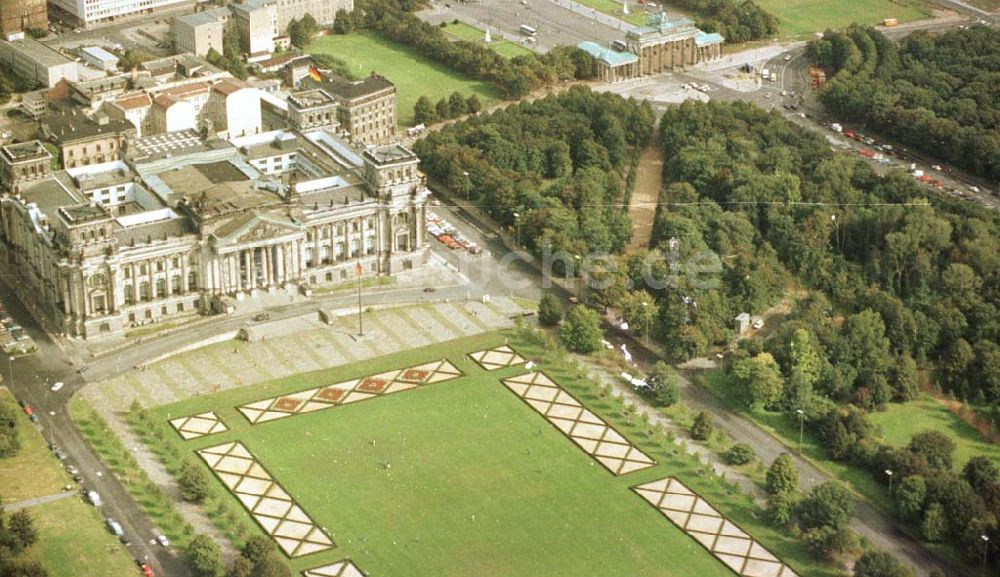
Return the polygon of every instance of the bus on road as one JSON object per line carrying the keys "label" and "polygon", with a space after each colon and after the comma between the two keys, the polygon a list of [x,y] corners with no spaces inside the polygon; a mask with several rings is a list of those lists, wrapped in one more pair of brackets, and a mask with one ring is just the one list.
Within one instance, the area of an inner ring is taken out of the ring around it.
{"label": "bus on road", "polygon": [[537,35],[537,30],[533,27],[523,23],[520,27],[520,30],[522,34],[533,37]]}

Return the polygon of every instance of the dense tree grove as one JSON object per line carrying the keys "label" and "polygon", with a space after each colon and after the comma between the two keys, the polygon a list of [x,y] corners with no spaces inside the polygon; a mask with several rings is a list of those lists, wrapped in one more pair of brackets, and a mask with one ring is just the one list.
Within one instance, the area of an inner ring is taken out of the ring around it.
{"label": "dense tree grove", "polygon": [[[748,104],[688,103],[667,111],[662,123],[666,156],[666,189],[654,233],[660,251],[677,264],[676,285],[699,305],[669,312],[670,294],[660,296],[661,341],[668,343],[693,333],[692,327],[721,325],[742,309],[757,312],[785,288],[766,279],[795,276],[810,292],[766,341],[745,340],[729,359],[729,386],[753,405],[783,410],[798,425],[798,410],[833,458],[867,469],[884,484],[886,468],[894,472],[897,514],[921,528],[928,540],[951,542],[972,559],[982,556],[981,533],[999,541],[1000,488],[995,470],[981,460],[953,463],[954,443],[944,434],[929,431],[915,435],[909,446],[894,448],[879,442],[866,414],[892,401],[907,401],[916,395],[917,365],[933,369],[938,386],[963,400],[996,406],[1000,400],[1000,218],[986,207],[931,193],[900,171],[880,176],[864,161],[831,151],[824,139]],[[682,257],[707,245],[722,260],[720,290],[692,288]],[[849,545],[842,531],[823,531],[808,541],[827,551]],[[705,338],[723,345],[730,335]],[[775,505],[776,515],[789,509],[782,501]],[[735,289],[761,275],[761,282]],[[748,309],[730,304],[739,297]],[[744,295],[758,295],[756,305]]]}
{"label": "dense tree grove", "polygon": [[654,121],[650,106],[609,94],[599,94],[578,86],[566,92],[529,103],[517,103],[504,110],[455,123],[417,142],[415,152],[422,158],[422,169],[432,178],[449,187],[457,195],[475,197],[500,224],[519,227],[522,244],[539,255],[545,246],[572,256],[621,250],[628,241],[631,230],[627,212],[622,205],[626,190],[627,173],[639,148],[649,139]]}
{"label": "dense tree grove", "polygon": [[842,120],[861,123],[934,156],[993,180],[1000,180],[1000,30],[984,26],[976,26],[939,35],[921,31],[909,35],[897,45],[875,29],[855,25],[842,32],[828,31],[823,39],[810,42],[808,52],[812,60],[833,74],[819,96],[825,106]]}
{"label": "dense tree grove", "polygon": [[764,10],[751,0],[739,2],[732,0],[675,0],[672,5],[700,15],[697,26],[708,32],[718,32],[730,43],[767,38],[778,32],[778,18]]}
{"label": "dense tree grove", "polygon": [[424,21],[410,12],[418,3],[407,0],[366,0],[357,4],[364,15],[363,21],[365,26],[392,41],[410,46],[422,55],[469,76],[497,84],[508,98],[516,99],[524,97],[533,90],[565,80],[594,78],[597,64],[590,55],[575,47],[557,47],[543,55],[527,54],[508,59],[481,43],[450,40],[439,27]]}

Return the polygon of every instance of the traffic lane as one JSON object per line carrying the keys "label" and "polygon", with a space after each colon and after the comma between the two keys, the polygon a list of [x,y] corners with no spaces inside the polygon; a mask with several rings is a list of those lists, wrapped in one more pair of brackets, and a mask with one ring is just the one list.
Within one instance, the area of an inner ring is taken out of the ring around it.
{"label": "traffic lane", "polygon": [[[151,534],[152,525],[147,521],[143,512],[116,479],[105,473],[103,465],[83,438],[70,418],[66,409],[69,399],[84,383],[62,351],[41,328],[5,282],[0,284],[0,295],[9,313],[35,341],[39,351],[31,355],[20,357],[13,361],[13,381],[10,381],[10,365],[3,368],[8,387],[16,397],[30,403],[39,420],[38,427],[47,443],[57,446],[68,456],[63,464],[77,466],[83,479],[82,487],[94,488],[104,497],[103,516],[110,516],[119,521],[132,541],[128,550],[135,558],[152,560],[153,568],[162,568],[165,575],[186,576],[186,567],[174,555],[151,548],[138,537]],[[63,381],[65,386],[58,392],[50,391],[51,384]]]}

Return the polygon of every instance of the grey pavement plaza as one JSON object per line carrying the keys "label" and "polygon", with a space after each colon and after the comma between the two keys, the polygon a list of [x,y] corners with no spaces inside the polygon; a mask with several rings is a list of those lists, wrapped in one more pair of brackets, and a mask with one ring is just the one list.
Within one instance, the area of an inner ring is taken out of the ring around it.
{"label": "grey pavement plaza", "polygon": [[255,342],[229,340],[179,354],[87,387],[82,394],[102,412],[123,412],[136,400],[146,407],[173,403],[190,397],[263,382],[298,373],[333,367],[414,348],[512,326],[511,316],[522,311],[519,306],[507,297],[495,297],[485,303],[476,300],[432,303],[381,309],[364,314],[366,337],[357,339],[357,316],[348,308],[329,325],[323,323],[315,312],[290,319],[255,326]]}

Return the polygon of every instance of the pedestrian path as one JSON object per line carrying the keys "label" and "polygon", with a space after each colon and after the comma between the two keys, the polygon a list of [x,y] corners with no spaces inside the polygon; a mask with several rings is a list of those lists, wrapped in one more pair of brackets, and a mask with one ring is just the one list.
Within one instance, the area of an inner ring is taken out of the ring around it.
{"label": "pedestrian path", "polygon": [[60,500],[73,496],[79,495],[73,491],[64,491],[64,492],[47,495],[24,500],[12,503],[4,504],[1,508],[7,512],[14,512],[19,510]]}

